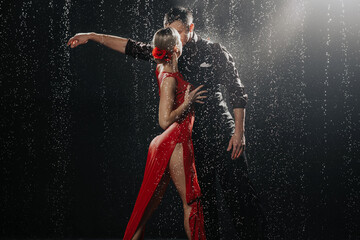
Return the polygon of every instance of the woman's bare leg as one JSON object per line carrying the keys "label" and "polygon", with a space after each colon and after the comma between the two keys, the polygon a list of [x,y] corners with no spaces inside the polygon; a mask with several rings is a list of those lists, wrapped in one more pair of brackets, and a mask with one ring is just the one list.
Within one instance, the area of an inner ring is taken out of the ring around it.
{"label": "woman's bare leg", "polygon": [[175,148],[172,155],[170,160],[169,167],[170,174],[175,186],[176,186],[177,190],[179,193],[183,203],[184,213],[184,225],[185,229],[188,239],[191,239],[191,232],[189,224],[189,218],[191,210],[191,206],[188,205],[186,199],[186,184],[184,167],[183,156],[183,147],[181,143],[178,143]]}
{"label": "woman's bare leg", "polygon": [[155,191],[144,212],[143,216],[135,233],[132,238],[134,240],[138,240],[142,238],[143,233],[146,223],[154,211],[158,206],[159,205],[164,194],[167,186],[170,180],[170,178],[169,169],[166,169],[162,178]]}

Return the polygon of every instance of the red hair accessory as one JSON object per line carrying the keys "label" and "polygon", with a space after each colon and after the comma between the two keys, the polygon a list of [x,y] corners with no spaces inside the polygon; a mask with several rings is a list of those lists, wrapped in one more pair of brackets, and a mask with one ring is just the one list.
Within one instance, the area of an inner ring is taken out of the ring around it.
{"label": "red hair accessory", "polygon": [[152,56],[153,55],[155,59],[164,59],[166,61],[170,61],[170,58],[171,54],[166,50],[162,50],[157,47],[155,47],[152,52]]}

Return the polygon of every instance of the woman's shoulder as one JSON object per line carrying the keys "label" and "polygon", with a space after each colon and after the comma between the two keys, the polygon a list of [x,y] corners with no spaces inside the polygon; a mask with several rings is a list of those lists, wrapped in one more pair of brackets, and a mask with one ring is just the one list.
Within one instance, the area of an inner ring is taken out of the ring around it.
{"label": "woman's shoulder", "polygon": [[162,88],[165,86],[166,87],[170,87],[174,86],[174,88],[177,84],[177,80],[176,77],[171,74],[165,73],[160,73],[159,76],[158,80],[159,84],[159,87]]}
{"label": "woman's shoulder", "polygon": [[175,79],[177,82],[180,78],[181,81],[182,77],[181,74],[178,72],[171,72],[161,71],[157,71],[157,77],[160,84],[164,79],[169,78]]}

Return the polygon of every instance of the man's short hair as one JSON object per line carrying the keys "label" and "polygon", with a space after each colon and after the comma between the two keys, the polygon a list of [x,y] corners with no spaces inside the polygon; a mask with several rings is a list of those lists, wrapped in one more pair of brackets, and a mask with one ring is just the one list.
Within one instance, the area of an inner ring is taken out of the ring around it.
{"label": "man's short hair", "polygon": [[194,22],[193,21],[193,16],[192,12],[188,9],[183,7],[173,7],[175,8],[171,8],[168,13],[165,14],[164,19],[164,26],[169,25],[174,22],[180,20],[178,21],[182,21],[187,27]]}

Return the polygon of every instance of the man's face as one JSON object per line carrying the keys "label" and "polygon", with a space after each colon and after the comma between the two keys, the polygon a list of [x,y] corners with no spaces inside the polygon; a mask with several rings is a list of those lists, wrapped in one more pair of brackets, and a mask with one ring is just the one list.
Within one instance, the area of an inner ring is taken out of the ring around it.
{"label": "man's face", "polygon": [[177,20],[172,23],[165,26],[166,27],[171,27],[177,30],[180,35],[181,41],[183,46],[190,40],[191,34],[193,28],[193,24],[191,25],[190,26],[190,31],[189,28],[181,21]]}

